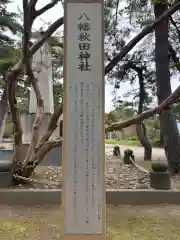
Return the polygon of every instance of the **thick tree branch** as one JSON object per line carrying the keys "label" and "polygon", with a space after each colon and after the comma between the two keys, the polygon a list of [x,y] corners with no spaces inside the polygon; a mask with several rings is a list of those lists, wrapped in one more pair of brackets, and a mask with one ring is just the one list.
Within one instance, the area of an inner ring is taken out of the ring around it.
{"label": "thick tree branch", "polygon": [[63,17],[59,19],[54,22],[43,34],[41,39],[35,42],[35,44],[31,47],[30,52],[30,56],[32,56],[43,44],[59,27],[63,25],[64,22],[64,18]]}
{"label": "thick tree branch", "polygon": [[51,3],[50,3],[46,5],[42,8],[38,10],[36,10],[36,5],[38,1],[39,0],[30,0],[29,5],[29,9],[30,15],[31,17],[29,22],[31,27],[32,27],[33,23],[34,23],[35,19],[47,11],[55,6],[60,0],[52,0]]}
{"label": "thick tree branch", "polygon": [[160,17],[150,24],[145,27],[140,33],[127,44],[118,55],[114,57],[110,63],[109,62],[105,68],[105,75],[109,73],[115,66],[130,50],[141,40],[148,34],[153,31],[154,28],[162,21],[167,17],[168,17],[176,12],[180,7],[180,1],[178,1],[175,5],[170,8],[165,12]]}
{"label": "thick tree branch", "polygon": [[46,154],[52,149],[56,147],[60,147],[62,144],[63,140],[64,139],[60,138],[53,141],[51,141],[51,140],[44,143],[42,147],[39,149],[38,150],[35,155],[31,156],[28,162],[28,165],[24,165],[23,168],[23,176],[27,177],[30,176],[36,167],[43,159]]}
{"label": "thick tree branch", "polygon": [[59,0],[53,0],[48,4],[46,5],[42,8],[36,11],[36,17],[41,15],[47,11],[52,8],[59,2],[61,1]]}
{"label": "thick tree branch", "polygon": [[[15,85],[17,78],[21,71],[24,64],[24,56],[9,72],[7,77],[8,87],[8,96],[10,108],[12,115],[12,120],[14,124],[14,142],[15,146],[13,156],[13,162],[18,165],[15,167],[15,171],[21,167],[19,163],[17,163],[17,160],[21,161],[20,157],[21,153],[22,137],[22,129],[19,114],[19,112],[17,108],[17,102],[15,96]],[[63,23],[63,18],[61,18],[54,22],[47,30],[43,35],[41,39],[36,42],[31,48],[29,52],[29,56],[27,57],[31,58],[32,56],[44,43]],[[35,81],[31,83],[34,84],[34,89],[37,94],[38,91],[38,87],[36,90],[36,83]],[[32,76],[31,77],[31,79],[35,79]],[[31,76],[31,72],[30,71],[29,74]],[[39,114],[41,112],[38,112],[38,116]],[[29,68],[26,69],[29,71]]]}
{"label": "thick tree branch", "polygon": [[[9,104],[12,116],[12,120],[14,129],[14,145],[13,160],[14,164],[18,165],[20,165],[21,159],[20,153],[22,142],[22,130],[20,118],[20,115],[15,94],[15,83],[14,79],[16,79],[21,70],[22,66],[22,61],[20,61],[18,65],[17,63],[14,68],[10,71],[7,78],[8,88],[7,93],[8,91],[8,96]],[[23,58],[24,60],[27,56],[28,52],[28,45],[26,48],[26,43],[28,43],[29,39],[29,31],[28,33],[29,27],[28,28],[29,24],[28,2],[27,0],[23,0],[24,16],[24,30],[23,49]],[[16,168],[17,170],[17,165]]]}
{"label": "thick tree branch", "polygon": [[32,158],[31,160],[30,158],[30,162],[33,162],[33,166],[34,168],[42,161],[44,157],[50,150],[54,148],[62,145],[63,139],[61,138],[54,141],[50,141],[52,140],[46,142],[37,152]]}
{"label": "thick tree branch", "polygon": [[42,121],[43,114],[44,110],[44,103],[39,87],[38,82],[34,75],[31,67],[29,65],[29,69],[27,69],[28,77],[29,75],[30,81],[31,83],[36,96],[37,104],[36,114],[36,118],[33,124],[32,131],[32,140],[25,158],[24,162],[28,162],[27,161],[31,155],[35,154],[35,150],[39,139],[39,132]]}
{"label": "thick tree branch", "polygon": [[[31,48],[30,49],[29,53],[29,57],[33,57],[32,56],[44,43],[59,27],[63,25],[63,18],[59,18],[61,19],[56,20],[44,33],[41,39],[35,42]],[[12,81],[16,81],[17,77],[20,73],[22,69],[24,62],[22,58],[18,63],[14,65],[14,66],[9,72],[7,76],[7,80],[8,82]]]}
{"label": "thick tree branch", "polygon": [[20,121],[19,115],[17,109],[17,101],[15,97],[15,83],[14,79],[16,79],[20,72],[22,63],[20,61],[19,63],[15,65],[11,71],[9,71],[7,81],[8,86],[7,87],[7,91],[9,103],[10,108],[12,115],[12,121],[14,124],[14,143],[19,146],[21,145],[22,141],[22,131],[21,124],[15,124],[17,123],[21,122]]}
{"label": "thick tree branch", "polygon": [[32,132],[32,140],[30,146],[26,155],[26,159],[27,158],[31,157],[29,156],[35,153],[35,149],[38,141],[39,135],[39,129],[41,125],[43,113],[43,108],[44,106],[43,101],[40,90],[38,84],[37,79],[36,79],[32,70],[32,62],[30,57],[29,56],[30,37],[31,29],[30,10],[28,5],[28,1],[27,0],[23,0],[24,24],[24,40],[23,49],[24,61],[26,72],[27,76],[28,74],[29,82],[31,83],[34,90],[36,96],[37,102],[36,118],[33,125]]}
{"label": "thick tree branch", "polygon": [[171,95],[155,108],[154,108],[150,110],[145,111],[141,114],[132,118],[132,119],[121,122],[112,123],[111,125],[106,128],[106,132],[109,132],[115,130],[120,130],[123,128],[130,127],[128,126],[135,125],[140,122],[147,118],[149,118],[156,114],[160,114],[162,111],[163,110],[167,108],[172,104],[178,100],[180,96],[180,85]]}
{"label": "thick tree branch", "polygon": [[[15,95],[15,83],[14,79],[16,79],[19,73],[21,68],[20,67],[17,63],[12,70],[14,71],[10,71],[8,75],[7,82],[8,86],[7,90],[10,110],[12,115],[13,128],[14,142],[13,160],[14,168],[13,168],[15,172],[19,172],[21,168],[21,157],[22,139],[22,130],[19,112]],[[19,64],[21,65],[21,61]]]}
{"label": "thick tree branch", "polygon": [[[41,138],[38,145],[37,144],[35,150],[34,154],[36,155],[36,153],[40,151],[42,147],[43,148],[44,148],[44,144],[46,144],[51,136],[54,130],[56,129],[58,120],[61,115],[63,111],[63,106],[61,103],[55,110],[49,122],[47,132]],[[28,163],[33,161],[32,158],[34,159],[35,158],[31,155],[30,154],[31,148],[29,148],[28,152],[29,152],[26,156],[26,157],[23,163],[23,166],[27,166]],[[42,156],[42,154],[39,155]]]}
{"label": "thick tree branch", "polygon": [[63,110],[63,104],[59,104],[61,105],[57,106],[54,112],[54,113],[51,118],[49,122],[47,131],[44,136],[43,135],[37,147],[38,148],[42,147],[43,144],[47,141],[48,141],[51,136],[53,132],[57,127],[57,123],[59,119],[62,114]]}

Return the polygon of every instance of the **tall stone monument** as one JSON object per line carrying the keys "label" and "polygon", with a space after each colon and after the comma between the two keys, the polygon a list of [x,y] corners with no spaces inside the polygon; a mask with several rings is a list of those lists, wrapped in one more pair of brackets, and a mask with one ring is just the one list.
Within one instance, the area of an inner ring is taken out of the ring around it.
{"label": "tall stone monument", "polygon": [[[51,52],[49,44],[46,41],[42,46],[33,56],[32,63],[32,67],[34,74],[38,80],[39,87],[44,101],[44,114],[42,124],[41,123],[40,135],[44,134],[47,129],[48,122],[54,111],[53,91],[52,70],[52,59]],[[31,142],[32,136],[32,128],[34,121],[36,117],[36,111],[37,105],[36,96],[33,89],[31,89],[29,103],[29,113],[27,114],[23,114],[22,116],[23,138],[23,143],[28,144]]]}

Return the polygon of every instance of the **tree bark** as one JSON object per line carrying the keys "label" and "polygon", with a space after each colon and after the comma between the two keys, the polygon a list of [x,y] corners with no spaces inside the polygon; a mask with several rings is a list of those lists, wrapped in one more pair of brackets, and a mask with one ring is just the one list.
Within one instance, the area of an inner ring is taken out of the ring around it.
{"label": "tree bark", "polygon": [[0,141],[2,141],[2,139],[4,132],[5,127],[6,119],[8,115],[8,108],[7,93],[7,84],[6,84],[3,92],[2,97],[0,101]]}
{"label": "tree bark", "polygon": [[59,127],[59,136],[62,137],[63,137],[63,120],[60,120]]}
{"label": "tree bark", "polygon": [[160,140],[159,144],[161,144],[158,146],[163,147],[164,145],[163,136],[161,130],[160,133]]}
{"label": "tree bark", "polygon": [[[141,144],[144,148],[144,160],[151,160],[152,158],[152,149],[150,141],[148,139],[145,125],[143,122],[139,122],[136,126],[136,132],[139,140]],[[144,79],[143,72],[142,68],[138,67],[134,67],[134,68],[138,74],[139,82],[139,100],[138,111],[138,115],[139,115],[143,112],[143,108],[145,99],[146,91],[145,93]]]}
{"label": "tree bark", "polygon": [[152,158],[152,148],[150,143],[147,137],[145,124],[144,123],[140,123],[136,125],[136,132],[139,140],[141,144],[144,148],[144,160],[151,160]]}
{"label": "tree bark", "polygon": [[[164,19],[156,28],[155,33],[156,42],[155,47],[156,73],[157,90],[158,104],[159,104],[168,97],[171,93],[170,75],[169,70],[168,44],[168,19]],[[168,163],[173,172],[176,173],[179,171],[180,159],[180,138],[177,126],[175,117],[172,113],[171,107],[164,109],[160,114],[160,129],[162,133],[163,137],[165,151]],[[154,9],[155,17],[157,18],[165,12],[168,8],[168,2],[163,2],[161,3],[155,4]]]}

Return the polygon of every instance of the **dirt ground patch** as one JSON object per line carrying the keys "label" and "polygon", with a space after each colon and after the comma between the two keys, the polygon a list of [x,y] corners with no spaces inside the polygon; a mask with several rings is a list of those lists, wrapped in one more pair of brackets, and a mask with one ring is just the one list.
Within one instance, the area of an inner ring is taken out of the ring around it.
{"label": "dirt ground patch", "polygon": [[[116,207],[107,205],[107,217],[106,232],[107,240],[167,240],[180,239],[180,206],[170,206],[166,205],[162,206],[122,206]],[[39,239],[48,240],[63,239],[63,211],[60,206],[30,207],[20,207],[0,206],[0,239],[7,240],[22,240],[26,239],[30,240]]]}

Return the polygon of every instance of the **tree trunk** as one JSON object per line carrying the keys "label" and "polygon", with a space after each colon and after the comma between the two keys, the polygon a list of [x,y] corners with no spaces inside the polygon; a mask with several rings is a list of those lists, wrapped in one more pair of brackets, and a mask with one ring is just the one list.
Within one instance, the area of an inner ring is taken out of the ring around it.
{"label": "tree trunk", "polygon": [[1,100],[0,101],[0,141],[2,141],[2,137],[4,132],[6,119],[8,114],[8,109],[7,94],[7,86],[5,86],[2,96]]}
{"label": "tree trunk", "polygon": [[[142,122],[141,122],[136,125],[136,130],[137,136],[141,144],[144,148],[144,160],[151,160],[152,156],[152,149],[151,144],[148,139],[145,124]],[[142,68],[140,68],[136,66],[134,69],[138,74],[139,82],[139,100],[138,111],[138,115],[139,115],[143,112],[143,108],[146,94],[145,89],[144,79],[143,72]]]}
{"label": "tree trunk", "polygon": [[161,130],[160,133],[160,139],[159,146],[162,147],[164,146],[163,136]]}
{"label": "tree trunk", "polygon": [[60,120],[59,127],[59,136],[62,137],[63,137],[63,120]]}
{"label": "tree trunk", "polygon": [[[168,18],[163,21],[156,27],[155,32],[156,43],[155,46],[156,71],[157,92],[158,102],[159,104],[168,97],[171,93],[170,77],[169,68],[168,45]],[[168,162],[170,167],[175,174],[179,171],[180,159],[180,139],[178,130],[175,117],[173,115],[170,107],[167,109],[163,110],[160,116],[160,129],[162,133],[163,137],[165,151]],[[157,18],[167,10],[168,6],[167,2],[163,2],[161,3],[155,4],[154,9],[155,17]]]}
{"label": "tree trunk", "polygon": [[151,160],[152,158],[152,148],[150,143],[147,137],[146,131],[146,127],[145,127],[144,123],[139,123],[141,124],[137,124],[136,127],[136,132],[139,140],[141,144],[144,148],[144,160]]}

